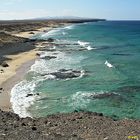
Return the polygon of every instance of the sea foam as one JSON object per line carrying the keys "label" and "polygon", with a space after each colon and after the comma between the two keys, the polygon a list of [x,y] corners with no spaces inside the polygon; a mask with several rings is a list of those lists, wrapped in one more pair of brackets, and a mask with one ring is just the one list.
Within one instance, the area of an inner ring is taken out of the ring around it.
{"label": "sea foam", "polygon": [[87,50],[91,51],[89,50],[97,49],[95,48],[91,48],[93,47],[89,46],[88,45]]}
{"label": "sea foam", "polygon": [[81,46],[86,47],[84,46],[89,45],[89,42],[78,41],[78,44]]}
{"label": "sea foam", "polygon": [[74,28],[74,25],[70,25],[63,28],[66,29],[70,30]]}
{"label": "sea foam", "polygon": [[75,109],[82,109],[86,108],[91,101],[102,99],[107,98],[113,96],[118,96],[116,97],[120,96],[120,94],[113,92],[111,93],[107,91],[102,91],[96,92],[92,91],[94,92],[90,91],[91,92],[85,91],[81,91],[77,92],[71,96],[70,103],[71,101],[70,106],[73,107]]}
{"label": "sea foam", "polygon": [[53,30],[52,30],[46,33],[43,33],[41,36],[41,38],[44,38],[56,35],[58,33],[60,32],[58,31],[62,30],[58,28]]}
{"label": "sea foam", "polygon": [[77,43],[81,46],[85,48],[90,51],[90,50],[97,49],[95,48],[94,48],[89,45],[91,43],[87,42],[79,41]]}
{"label": "sea foam", "polygon": [[[21,117],[23,118],[28,117],[32,117],[30,113],[27,110],[34,102],[38,96],[34,94],[34,90],[36,86],[36,83],[32,81],[30,82],[29,82],[25,80],[23,81],[22,81],[14,86],[11,91],[11,97],[10,101],[12,105],[13,111]],[[29,94],[31,95],[32,93],[32,96],[28,97],[26,96]]]}
{"label": "sea foam", "polygon": [[107,61],[106,60],[105,64],[107,67],[112,68],[114,67],[112,64]]}
{"label": "sea foam", "polygon": [[75,95],[74,93],[70,99],[70,106],[74,109],[82,109],[86,108],[89,103],[90,103],[90,99],[85,99],[85,97],[84,99],[85,95],[89,95],[90,97],[91,93],[85,92],[78,91],[80,92],[76,92]]}

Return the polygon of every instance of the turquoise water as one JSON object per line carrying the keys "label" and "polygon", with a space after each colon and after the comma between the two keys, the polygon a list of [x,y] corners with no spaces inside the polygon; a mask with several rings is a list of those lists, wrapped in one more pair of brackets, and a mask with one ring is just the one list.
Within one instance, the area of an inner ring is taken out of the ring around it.
{"label": "turquoise water", "polygon": [[[140,118],[140,21],[103,21],[105,22],[90,23],[80,24],[62,28],[58,29],[42,35],[38,35],[37,38],[47,39],[47,38],[51,37],[56,39],[56,43],[61,45],[55,47],[54,51],[47,51],[42,55],[49,56],[55,55],[57,57],[51,60],[45,59],[37,60],[26,77],[28,84],[29,82],[31,86],[35,85],[33,89],[28,91],[39,94],[39,97],[36,97],[36,99],[28,109],[28,110],[32,115],[37,117],[44,116],[51,114],[71,112],[75,110],[81,110],[97,112],[101,112],[104,114],[118,119],[123,118]],[[54,77],[50,73],[54,72],[58,72],[61,68],[66,70],[70,69],[80,71],[81,73],[80,77],[76,78],[62,79]],[[33,85],[31,83],[34,81]],[[79,43],[79,45],[75,44]],[[83,48],[83,50],[79,49]]]}

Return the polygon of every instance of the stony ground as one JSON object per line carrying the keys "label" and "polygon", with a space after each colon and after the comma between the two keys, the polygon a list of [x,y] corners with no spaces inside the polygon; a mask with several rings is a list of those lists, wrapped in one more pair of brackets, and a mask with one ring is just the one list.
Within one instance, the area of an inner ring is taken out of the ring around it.
{"label": "stony ground", "polygon": [[140,139],[140,120],[126,120],[128,119],[116,121],[110,118],[102,116],[102,114],[87,112],[77,112],[66,114],[61,114],[49,116],[45,118],[34,119],[28,118],[22,119],[20,118],[16,115],[12,113],[8,113],[1,111],[0,112],[0,140],[129,140],[131,136],[139,137]]}

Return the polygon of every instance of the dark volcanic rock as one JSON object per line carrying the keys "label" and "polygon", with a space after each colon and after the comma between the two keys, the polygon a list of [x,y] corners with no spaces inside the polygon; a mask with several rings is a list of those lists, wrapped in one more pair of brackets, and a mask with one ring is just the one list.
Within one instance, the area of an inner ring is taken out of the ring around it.
{"label": "dark volcanic rock", "polygon": [[35,93],[37,94],[27,94],[26,97],[28,97],[38,95],[39,97],[39,93]]}
{"label": "dark volcanic rock", "polygon": [[29,97],[35,95],[33,94],[27,94],[26,97]]}
{"label": "dark volcanic rock", "polygon": [[96,99],[109,98],[107,97],[120,96],[114,93],[103,93],[101,94],[91,94],[91,95],[87,97],[85,95],[85,98]]}
{"label": "dark volcanic rock", "polygon": [[48,38],[47,41],[50,42],[54,42],[54,39],[52,38]]}
{"label": "dark volcanic rock", "polygon": [[36,56],[40,56],[41,54],[40,53],[36,53]]}
{"label": "dark volcanic rock", "polygon": [[69,70],[65,69],[60,69],[59,71],[45,74],[41,74],[41,76],[51,75],[55,76],[56,79],[67,79],[76,78],[80,77],[82,72],[77,70],[67,69]]}
{"label": "dark volcanic rock", "polygon": [[102,113],[83,112],[79,112],[75,111],[74,113],[62,114],[51,115],[45,118],[32,119],[30,118],[21,119],[16,115],[12,113],[8,112],[4,112],[0,110],[0,139],[3,140],[57,140],[108,140],[128,140],[128,136],[137,136],[139,139],[140,135],[139,131],[140,129],[140,121],[138,120],[129,120],[127,119],[115,121],[109,117],[105,117]]}
{"label": "dark volcanic rock", "polygon": [[72,71],[72,69],[67,69],[69,70],[65,69],[60,69],[59,72],[63,72]]}
{"label": "dark volcanic rock", "polygon": [[55,56],[46,56],[41,58],[42,59],[47,59],[48,60],[58,58]]}
{"label": "dark volcanic rock", "polygon": [[5,71],[2,69],[1,68],[0,73],[3,73]]}
{"label": "dark volcanic rock", "polygon": [[36,34],[34,32],[30,32],[29,34]]}
{"label": "dark volcanic rock", "polygon": [[140,86],[123,86],[125,87],[121,87],[116,90],[116,92],[130,93],[136,92],[140,92]]}
{"label": "dark volcanic rock", "polygon": [[112,55],[125,56],[131,56],[133,54],[129,54],[117,53],[113,53]]}
{"label": "dark volcanic rock", "polygon": [[9,65],[5,62],[4,62],[0,65],[3,67],[9,67]]}
{"label": "dark volcanic rock", "polygon": [[79,77],[81,75],[81,71],[71,71],[63,69],[60,70],[60,71],[52,73],[50,74],[56,76],[56,78],[60,79],[64,79],[75,78]]}
{"label": "dark volcanic rock", "polygon": [[58,79],[64,79],[71,78],[75,78],[79,76],[77,76],[73,73],[71,72],[67,73],[55,72],[56,73],[51,73],[51,74],[56,76]]}
{"label": "dark volcanic rock", "polygon": [[78,46],[80,44],[76,43],[63,43],[65,44],[58,43],[60,44],[55,44],[53,45],[60,46],[72,46],[70,45],[76,46],[74,45]]}

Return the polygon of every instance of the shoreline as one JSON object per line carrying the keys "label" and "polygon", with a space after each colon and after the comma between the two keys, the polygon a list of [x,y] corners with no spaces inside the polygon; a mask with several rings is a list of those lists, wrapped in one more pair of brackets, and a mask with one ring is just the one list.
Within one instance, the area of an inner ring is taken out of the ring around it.
{"label": "shoreline", "polygon": [[[95,112],[74,110],[73,112],[67,113],[63,113],[53,114],[46,117],[35,118],[26,117],[28,118],[21,118],[11,110],[10,97],[11,97],[9,92],[12,87],[23,79],[26,73],[37,58],[37,54],[39,50],[42,46],[44,42],[33,42],[36,47],[30,51],[22,52],[18,50],[18,54],[10,55],[6,55],[6,58],[12,58],[12,60],[5,61],[10,65],[6,68],[1,67],[4,69],[4,73],[0,73],[0,82],[1,82],[0,87],[4,88],[4,91],[0,90],[0,109],[2,106],[4,111],[0,111],[0,127],[1,127],[0,131],[1,139],[18,139],[23,140],[28,139],[32,139],[36,140],[41,139],[78,139],[85,139],[90,140],[94,139],[101,140],[116,140],[140,139],[140,132],[139,134],[140,127],[140,119],[128,119],[126,118],[118,120],[115,118],[104,116],[104,114]],[[3,83],[1,80],[2,79],[1,75],[7,73],[7,77],[3,76]],[[25,36],[31,32],[29,31]],[[8,52],[10,51],[5,50]],[[5,100],[2,99],[5,98]]]}
{"label": "shoreline", "polygon": [[18,37],[28,38],[28,39],[35,35],[40,34],[38,33],[49,32],[51,30],[53,30],[53,27],[44,27],[40,28],[36,30],[28,31],[11,34]]}
{"label": "shoreline", "polygon": [[[4,70],[5,72],[2,74],[0,75],[2,76],[0,80],[0,85],[2,89],[3,87],[3,90],[1,94],[0,95],[0,109],[1,109],[5,111],[12,111],[12,107],[10,101],[10,92],[14,85],[22,79],[30,67],[33,63],[30,62],[34,62],[36,58],[36,52],[37,51],[34,50],[24,53],[19,54],[12,57],[12,58],[16,57],[15,60],[10,60],[12,61],[7,63],[10,65],[9,67]],[[11,65],[15,64],[14,63],[18,64],[14,67],[11,66]]]}
{"label": "shoreline", "polygon": [[14,75],[1,84],[1,88],[2,86],[4,90],[3,92],[0,96],[1,97],[0,100],[0,109],[5,110],[3,111],[8,111],[13,112],[12,107],[10,100],[11,96],[10,92],[13,87],[19,82],[23,79],[27,72],[30,68],[31,65],[34,64],[35,59],[31,59],[33,60],[30,60],[24,63],[18,68],[17,69],[15,75]]}
{"label": "shoreline", "polygon": [[[0,109],[2,109],[4,111],[13,111],[12,108],[12,104],[11,106],[10,99],[11,95],[10,94],[11,90],[14,86],[16,84],[23,78],[31,66],[32,65],[34,64],[36,57],[37,59],[37,54],[39,46],[37,42],[35,45],[35,49],[22,53],[24,52],[22,52],[18,54],[14,55],[6,55],[7,58],[12,59],[4,62],[8,63],[9,67],[4,68],[1,66],[0,65],[0,69],[2,69],[5,71],[2,73],[0,73],[0,88],[2,88],[0,95]],[[31,31],[21,32],[14,34],[10,34],[17,37],[20,37],[30,39],[31,37],[40,33],[46,32],[46,33],[55,28],[52,27],[43,27],[33,31],[33,30]],[[57,29],[59,26],[60,25],[57,25]],[[32,34],[30,33],[32,32]]]}

